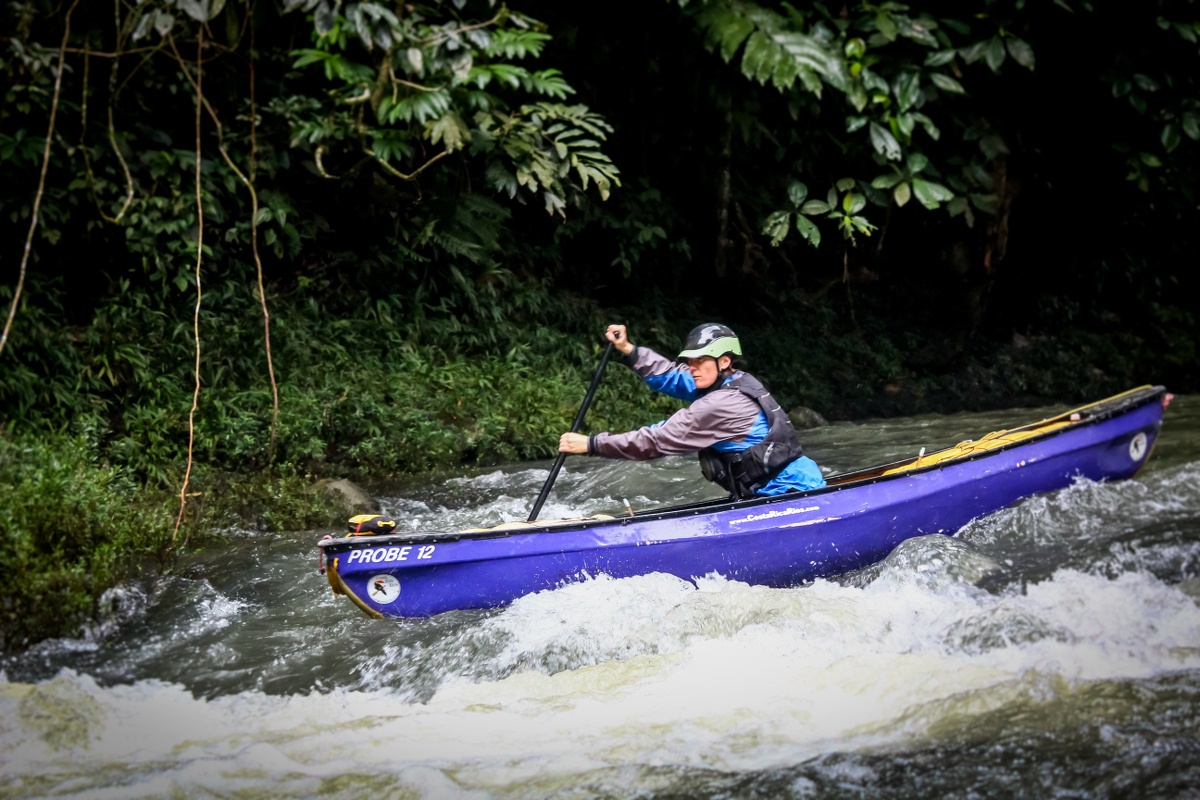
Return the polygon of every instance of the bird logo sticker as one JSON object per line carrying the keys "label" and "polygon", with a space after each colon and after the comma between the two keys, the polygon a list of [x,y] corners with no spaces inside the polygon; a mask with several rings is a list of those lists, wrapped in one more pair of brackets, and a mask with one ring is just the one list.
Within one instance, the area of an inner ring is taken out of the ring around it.
{"label": "bird logo sticker", "polygon": [[1143,432],[1138,432],[1130,442],[1129,453],[1131,459],[1136,462],[1140,461],[1146,454],[1148,443],[1147,435]]}
{"label": "bird logo sticker", "polygon": [[386,605],[395,601],[399,596],[401,589],[399,579],[389,574],[379,574],[369,579],[367,589],[368,599],[379,605]]}

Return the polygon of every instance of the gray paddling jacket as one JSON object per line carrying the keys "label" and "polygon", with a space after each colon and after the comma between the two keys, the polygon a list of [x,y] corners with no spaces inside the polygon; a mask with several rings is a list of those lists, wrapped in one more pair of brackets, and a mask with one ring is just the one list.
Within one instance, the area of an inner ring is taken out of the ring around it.
{"label": "gray paddling jacket", "polygon": [[[600,433],[589,436],[588,455],[639,460],[699,452],[704,475],[737,496],[751,496],[802,454],[800,443],[786,414],[757,379],[739,371],[715,388],[698,390],[688,369],[642,345],[622,360],[655,391],[692,403],[663,422],[625,433]],[[813,488],[816,484],[808,483],[794,488]],[[812,465],[817,481],[820,472]]]}

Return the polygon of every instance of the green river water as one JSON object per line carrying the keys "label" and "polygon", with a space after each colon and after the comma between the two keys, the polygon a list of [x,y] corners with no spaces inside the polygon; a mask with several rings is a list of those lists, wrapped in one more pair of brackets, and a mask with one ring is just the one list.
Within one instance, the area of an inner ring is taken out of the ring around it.
{"label": "green river water", "polygon": [[[232,531],[173,576],[121,587],[106,597],[107,618],[75,639],[48,641],[0,665],[0,798],[799,798],[1200,798],[1200,396],[1176,397],[1148,466],[1134,480],[1109,484],[1083,482],[974,521],[953,537],[929,536],[904,542],[884,562],[845,577],[790,589],[767,589],[710,577],[693,584],[665,575],[593,580],[521,599],[508,608],[409,621],[369,620],[316,573],[315,541],[325,532]],[[546,475],[547,462],[474,471],[433,483],[410,483],[379,490],[386,509],[413,528],[452,529],[524,519]],[[1061,411],[1049,408],[841,424],[802,433],[808,451],[828,472],[841,471],[933,449]],[[691,458],[638,464],[570,458],[540,517],[611,513],[714,496]]]}

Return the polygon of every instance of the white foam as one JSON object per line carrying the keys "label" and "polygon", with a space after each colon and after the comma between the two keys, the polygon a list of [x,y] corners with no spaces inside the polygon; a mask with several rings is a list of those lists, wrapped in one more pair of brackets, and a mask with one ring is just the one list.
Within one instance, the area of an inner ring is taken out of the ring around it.
{"label": "white foam", "polygon": [[[940,582],[885,575],[861,589],[822,581],[798,589],[768,589],[710,577],[696,586],[662,574],[615,581],[604,577],[529,597],[483,622],[474,635],[501,643],[487,658],[502,680],[450,676],[427,703],[414,703],[391,691],[342,691],[280,697],[249,691],[205,702],[174,685],[151,681],[107,688],[71,671],[35,686],[0,682],[0,774],[23,781],[50,775],[62,796],[103,797],[236,792],[267,781],[305,793],[337,775],[365,773],[422,797],[486,795],[531,781],[560,781],[604,766],[668,764],[742,771],[794,763],[829,749],[876,748],[919,736],[964,709],[1007,703],[1037,687],[1051,695],[1079,682],[1143,677],[1200,666],[1200,610],[1190,596],[1143,573],[1109,578],[1065,570],[1021,593],[990,594],[951,576]],[[99,789],[87,776],[104,774],[112,789]]]}

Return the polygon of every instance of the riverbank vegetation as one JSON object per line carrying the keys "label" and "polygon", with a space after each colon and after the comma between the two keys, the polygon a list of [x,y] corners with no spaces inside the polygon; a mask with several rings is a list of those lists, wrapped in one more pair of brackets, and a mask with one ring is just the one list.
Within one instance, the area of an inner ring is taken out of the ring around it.
{"label": "riverbank vegetation", "polygon": [[[1196,222],[1200,147],[1200,17],[1191,5],[1161,0],[1129,10],[1076,2],[776,4],[728,0],[640,3],[623,14],[535,0],[513,8],[480,0],[406,4],[312,0],[168,0],[106,4],[22,0],[6,5],[0,113],[0,300],[7,311],[0,347],[0,558],[11,567],[0,621],[6,648],[76,629],[106,588],[129,575],[166,568],[179,550],[231,525],[282,529],[334,524],[331,507],[307,490],[317,478],[348,477],[366,484],[436,469],[547,458],[576,412],[610,321],[627,322],[635,340],[670,352],[693,324],[717,318],[739,331],[752,369],[787,407],[806,405],[831,420],[1090,400],[1146,382],[1197,392]],[[589,430],[623,429],[661,420],[675,405],[649,396],[625,370],[611,369],[588,416]]]}

